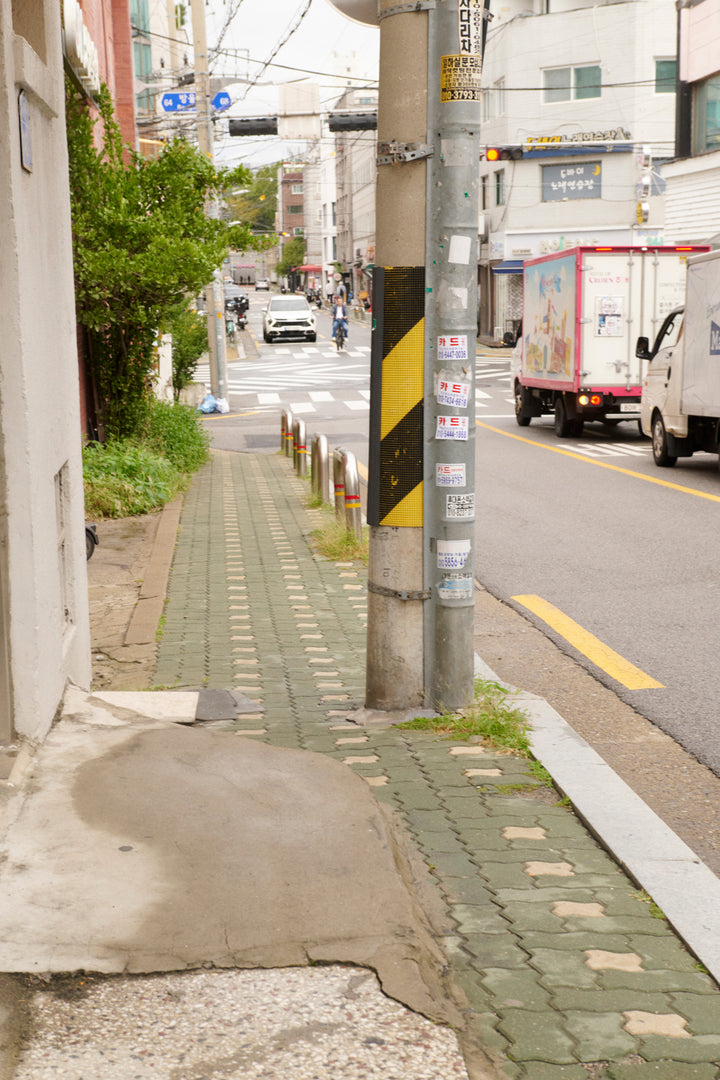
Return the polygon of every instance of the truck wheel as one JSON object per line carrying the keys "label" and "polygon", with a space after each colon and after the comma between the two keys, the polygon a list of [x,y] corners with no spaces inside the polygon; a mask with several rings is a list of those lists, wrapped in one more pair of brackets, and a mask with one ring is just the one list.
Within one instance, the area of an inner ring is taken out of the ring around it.
{"label": "truck wheel", "polygon": [[652,427],[652,451],[655,464],[660,467],[670,467],[675,465],[677,461],[677,457],[668,453],[668,440],[662,416],[658,413],[653,416]]}
{"label": "truck wheel", "polygon": [[569,438],[573,433],[574,423],[569,420],[567,412],[567,408],[563,397],[559,396],[555,402],[555,419],[554,424],[557,437],[562,438]]}
{"label": "truck wheel", "polygon": [[526,389],[518,382],[516,382],[514,395],[515,413],[517,424],[522,427],[529,426],[531,421],[531,416],[527,410],[526,405],[528,394]]}

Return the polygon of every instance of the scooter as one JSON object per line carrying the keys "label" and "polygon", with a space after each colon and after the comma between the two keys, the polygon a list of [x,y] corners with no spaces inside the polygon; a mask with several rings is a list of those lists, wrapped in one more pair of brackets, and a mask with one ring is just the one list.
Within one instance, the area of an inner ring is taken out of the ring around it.
{"label": "scooter", "polygon": [[322,296],[318,293],[318,294],[315,301],[317,309],[322,310],[323,306]]}

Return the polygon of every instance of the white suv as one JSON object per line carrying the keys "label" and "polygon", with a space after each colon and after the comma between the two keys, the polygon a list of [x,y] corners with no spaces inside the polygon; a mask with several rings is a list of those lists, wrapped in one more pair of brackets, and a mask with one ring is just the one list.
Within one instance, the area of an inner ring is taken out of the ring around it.
{"label": "white suv", "polygon": [[263,338],[267,343],[277,338],[301,337],[311,342],[316,342],[316,321],[314,313],[304,296],[294,295],[274,295],[263,312]]}

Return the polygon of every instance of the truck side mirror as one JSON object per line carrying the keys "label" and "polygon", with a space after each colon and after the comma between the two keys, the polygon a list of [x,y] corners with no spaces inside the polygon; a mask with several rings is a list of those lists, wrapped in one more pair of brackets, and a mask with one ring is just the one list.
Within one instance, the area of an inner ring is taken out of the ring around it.
{"label": "truck side mirror", "polygon": [[643,335],[637,338],[636,348],[636,352],[635,354],[637,358],[648,361],[652,359],[652,355],[649,349],[649,339]]}

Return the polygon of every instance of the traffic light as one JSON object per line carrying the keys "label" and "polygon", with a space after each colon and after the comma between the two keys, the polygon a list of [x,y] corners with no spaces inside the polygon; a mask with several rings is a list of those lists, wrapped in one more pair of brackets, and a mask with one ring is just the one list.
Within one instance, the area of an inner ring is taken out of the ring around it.
{"label": "traffic light", "polygon": [[377,130],[377,112],[348,112],[329,113],[328,127],[331,132],[363,130]]}
{"label": "traffic light", "polygon": [[250,136],[270,134],[273,135],[278,135],[278,120],[276,116],[268,116],[266,117],[257,117],[229,119],[229,134],[232,136]]}
{"label": "traffic light", "polygon": [[500,147],[487,147],[485,153],[485,159],[490,162],[494,162],[502,160],[517,160],[523,158],[523,148],[519,145],[511,145]]}

